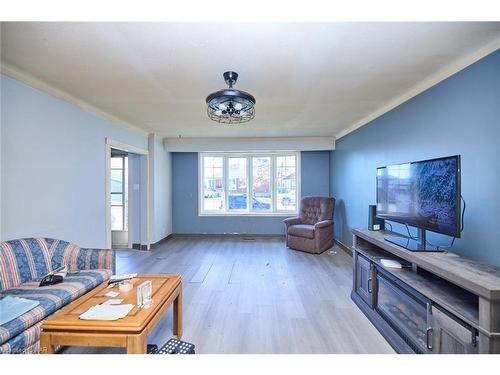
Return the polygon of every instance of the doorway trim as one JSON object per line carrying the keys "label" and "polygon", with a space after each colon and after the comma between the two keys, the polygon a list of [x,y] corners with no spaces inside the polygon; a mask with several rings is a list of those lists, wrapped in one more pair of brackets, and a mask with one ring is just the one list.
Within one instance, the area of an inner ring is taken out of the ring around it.
{"label": "doorway trim", "polygon": [[[146,165],[149,165],[149,150],[141,148],[123,143],[106,137],[105,140],[105,237],[106,241],[105,248],[112,249],[111,218],[111,206],[110,202],[111,186],[111,180],[110,176],[111,172],[111,149],[113,148],[135,154],[146,156]],[[147,229],[144,233],[147,233],[145,244],[149,250],[151,241],[149,228],[151,223],[149,218],[152,211],[151,203],[152,203],[150,192],[151,176],[149,172],[149,168],[145,168],[145,173],[147,173],[146,185],[145,187],[147,198],[147,212],[144,223]],[[129,244],[130,242],[130,235],[129,237]]]}

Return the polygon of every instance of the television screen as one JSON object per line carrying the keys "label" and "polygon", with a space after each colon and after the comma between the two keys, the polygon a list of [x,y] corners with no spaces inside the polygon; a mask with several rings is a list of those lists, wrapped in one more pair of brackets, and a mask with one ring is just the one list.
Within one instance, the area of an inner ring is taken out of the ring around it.
{"label": "television screen", "polygon": [[444,158],[386,166],[377,169],[377,217],[406,224],[424,229],[457,237],[460,237],[460,159],[458,155]]}

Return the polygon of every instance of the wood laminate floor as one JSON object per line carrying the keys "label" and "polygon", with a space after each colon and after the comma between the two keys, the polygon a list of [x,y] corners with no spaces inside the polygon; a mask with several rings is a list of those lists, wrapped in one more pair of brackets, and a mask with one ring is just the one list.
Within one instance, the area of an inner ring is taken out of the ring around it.
{"label": "wood laminate floor", "polygon": [[[394,353],[391,347],[350,299],[352,279],[352,258],[338,247],[319,255],[312,255],[287,249],[281,238],[258,238],[254,241],[247,241],[241,238],[199,237],[174,237],[152,251],[123,250],[117,251],[117,273],[170,273],[181,274],[183,279],[183,302],[184,340],[195,344],[198,353]],[[163,344],[172,336],[172,312],[169,310],[149,339],[149,343]],[[123,353],[123,349],[91,348],[74,348],[63,349],[67,353]]]}

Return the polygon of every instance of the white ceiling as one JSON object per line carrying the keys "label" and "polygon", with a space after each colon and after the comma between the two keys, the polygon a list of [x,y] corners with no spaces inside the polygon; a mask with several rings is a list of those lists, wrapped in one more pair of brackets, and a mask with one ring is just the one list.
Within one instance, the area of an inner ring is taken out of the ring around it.
{"label": "white ceiling", "polygon": [[[341,135],[377,116],[488,52],[500,39],[500,23],[289,23],[285,24],[145,23],[33,23],[2,23],[2,60],[5,73],[16,71],[18,77],[33,77],[56,89],[105,113],[150,132],[156,132],[163,136],[204,137],[329,136]],[[236,87],[256,96],[256,118],[249,123],[232,128],[212,122],[206,116],[205,96],[225,86],[221,73],[227,70],[237,71],[240,75]]]}

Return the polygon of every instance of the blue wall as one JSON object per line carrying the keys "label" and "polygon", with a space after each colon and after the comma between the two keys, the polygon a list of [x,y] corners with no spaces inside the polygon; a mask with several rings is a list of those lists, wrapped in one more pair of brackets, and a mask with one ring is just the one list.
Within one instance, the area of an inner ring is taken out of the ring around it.
{"label": "blue wall", "polygon": [[[368,205],[374,203],[376,198],[375,172],[377,167],[389,164],[459,154],[462,158],[462,194],[467,203],[465,218],[465,228],[461,238],[456,241],[453,250],[466,256],[500,266],[500,58],[500,50],[479,61],[336,142],[336,150],[331,153],[331,193],[337,199],[335,236],[349,246],[352,242],[351,228],[367,228]],[[445,244],[449,244],[449,237],[434,235],[429,240]]]}
{"label": "blue wall", "polygon": [[1,240],[25,237],[46,236],[70,241],[84,247],[104,247],[106,243],[105,215],[105,137],[138,147],[148,149],[147,135],[100,118],[73,105],[6,76],[1,75],[1,182]]}
{"label": "blue wall", "polygon": [[[247,217],[243,216],[233,217],[215,216],[217,217],[198,216],[198,153],[173,153],[173,233],[181,234],[194,233],[204,233],[217,234],[228,233],[261,234],[284,234],[283,216],[269,217]],[[326,151],[316,151],[314,152],[302,152],[301,159],[301,184],[302,195],[329,195],[329,187],[330,153]]]}

